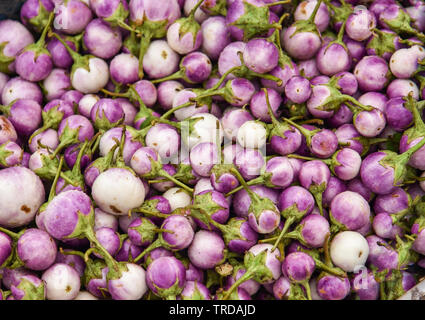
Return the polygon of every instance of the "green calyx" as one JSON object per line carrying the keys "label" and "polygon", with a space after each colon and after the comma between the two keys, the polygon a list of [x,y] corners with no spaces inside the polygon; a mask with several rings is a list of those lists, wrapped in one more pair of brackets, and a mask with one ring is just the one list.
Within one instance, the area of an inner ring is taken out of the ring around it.
{"label": "green calyx", "polygon": [[46,292],[45,283],[42,281],[39,286],[34,286],[36,285],[24,277],[20,279],[20,283],[16,286],[16,288],[23,291],[25,295],[20,299],[23,300],[45,300],[45,290]]}
{"label": "green calyx", "polygon": [[[24,52],[29,51],[35,52],[34,53],[34,60],[38,58],[41,54],[45,54],[46,55],[51,56],[50,52],[45,48],[45,39],[47,34],[51,27],[51,25],[55,16],[54,12],[49,12],[46,10],[45,14],[47,14],[47,21],[43,22],[42,34],[37,42],[28,46],[23,50]],[[40,0],[39,0],[40,4],[40,9],[44,7],[41,2]]]}
{"label": "green calyx", "polygon": [[39,168],[34,171],[40,178],[48,180],[52,180],[55,178],[58,168],[59,164],[59,160],[56,157],[52,158],[49,155],[41,154],[40,155],[42,162],[42,167]]}
{"label": "green calyx", "polygon": [[425,40],[425,36],[423,33],[419,32],[411,26],[412,19],[410,18],[409,14],[400,8],[399,8],[398,12],[398,16],[392,20],[382,19],[383,21],[390,29],[398,34],[403,33],[413,35],[423,42]]}
{"label": "green calyx", "polygon": [[180,163],[177,168],[177,172],[173,175],[174,178],[182,182],[182,183],[189,184],[193,181],[197,180],[196,179],[195,175],[193,174],[193,170],[190,164],[188,164]]}
{"label": "green calyx", "polygon": [[401,270],[405,269],[408,264],[412,262],[416,262],[419,258],[419,254],[412,250],[412,246],[416,238],[409,235],[406,236],[407,240],[408,241],[402,241],[400,237],[396,234],[396,250],[398,254],[398,269]]}
{"label": "green calyx", "polygon": [[7,46],[9,42],[7,41],[5,42],[0,43],[0,72],[6,73],[7,74],[11,74],[11,72],[9,69],[10,64],[11,64],[15,61],[16,57],[13,56],[13,57],[5,55],[4,50],[6,46]]}
{"label": "green calyx", "polygon": [[169,216],[169,215],[161,213],[157,208],[159,201],[158,199],[148,199],[150,200],[145,200],[141,207],[138,208],[133,210],[135,212],[140,212],[146,215],[151,216],[162,218],[165,218]]}
{"label": "green calyx", "polygon": [[281,25],[277,24],[269,24],[270,13],[269,8],[265,6],[258,7],[249,3],[244,1],[244,14],[235,21],[229,24],[242,30],[244,34],[243,37],[243,41],[245,42],[256,36],[267,32],[270,28],[274,28],[281,29]]}
{"label": "green calyx", "polygon": [[58,129],[59,125],[63,118],[64,114],[60,111],[58,111],[59,105],[56,106],[47,111],[42,111],[43,126],[37,130],[30,136],[29,140],[29,144],[30,144],[33,138],[37,135],[45,131],[50,128],[56,130]]}
{"label": "green calyx", "polygon": [[200,220],[208,226],[211,227],[210,223],[213,215],[220,211],[226,209],[219,205],[213,200],[211,191],[203,194],[199,194],[194,196],[193,203],[191,207],[191,216],[192,216]]}
{"label": "green calyx", "polygon": [[219,228],[222,233],[223,238],[227,246],[231,241],[237,240],[241,240],[246,241],[247,239],[243,236],[241,234],[241,230],[242,224],[246,222],[246,220],[239,219],[235,218],[231,218],[227,223],[224,228]]}
{"label": "green calyx", "polygon": [[290,287],[289,294],[287,301],[288,300],[297,300],[295,301],[304,300],[308,300],[302,288],[301,284],[293,283],[292,282]]}
{"label": "green calyx", "polygon": [[195,287],[193,292],[190,296],[180,295],[181,299],[184,300],[205,300],[204,297],[199,290],[197,285],[197,281],[195,281],[194,286]]}
{"label": "green calyx", "polygon": [[195,44],[197,36],[200,31],[201,27],[197,21],[195,20],[194,15],[190,15],[187,17],[178,19],[175,23],[177,23],[180,25],[179,32],[179,38],[180,40],[188,33],[192,35],[193,39],[193,47]]}
{"label": "green calyx", "polygon": [[406,102],[404,103],[404,107],[410,111],[412,111],[411,112],[413,116],[413,121],[414,125],[405,131],[404,134],[408,136],[408,140],[407,142],[408,144],[412,142],[414,140],[421,137],[425,137],[425,125],[418,107],[418,102],[415,100],[410,92],[408,96],[403,98]]}
{"label": "green calyx", "polygon": [[106,262],[100,259],[95,259],[93,260],[89,258],[89,259],[86,263],[86,267],[84,271],[83,279],[83,283],[87,286],[91,280],[96,279],[102,279],[103,275],[102,274],[102,269],[106,268],[107,267]]}
{"label": "green calyx", "polygon": [[[322,260],[320,252],[316,249],[300,249],[300,251],[301,251],[308,254],[312,257],[315,262],[316,266],[316,268],[321,270],[325,272],[326,273],[337,276],[342,278],[346,278],[348,274],[338,267],[334,267],[331,263],[330,261],[324,262]],[[325,251],[325,255],[328,254]],[[330,258],[326,258],[327,261]]]}
{"label": "green calyx", "polygon": [[176,298],[183,290],[183,286],[180,286],[178,277],[176,277],[175,283],[170,287],[165,289],[158,287],[154,282],[153,285],[156,290],[155,294],[160,297],[167,300],[176,300]]}
{"label": "green calyx", "polygon": [[330,230],[332,234],[335,234],[341,231],[348,231],[348,228],[343,224],[336,220],[332,214],[331,210],[329,210],[329,218],[331,222],[331,225]]}
{"label": "green calyx", "polygon": [[201,6],[201,9],[209,14],[209,15],[214,16],[220,15],[222,16],[226,16],[227,14],[227,1],[225,0],[217,0],[215,5],[212,7],[205,7],[207,6],[203,3]]}
{"label": "green calyx", "polygon": [[52,158],[56,157],[62,150],[72,144],[80,143],[78,138],[81,126],[78,126],[80,127],[74,129],[69,127],[68,123],[66,123],[65,127],[61,134],[59,138],[60,142],[51,157]]}
{"label": "green calyx", "polygon": [[403,288],[403,276],[402,271],[398,270],[391,270],[391,274],[385,278],[385,296],[386,300],[395,300],[402,296],[406,291]]}
{"label": "green calyx", "polygon": [[331,19],[333,23],[334,24],[335,24],[342,21],[346,21],[349,16],[353,11],[353,9],[351,5],[346,3],[345,0],[339,0],[340,6],[336,6],[333,4],[328,0],[324,0],[324,2],[327,6],[328,8],[331,12]]}
{"label": "green calyx", "polygon": [[38,4],[39,8],[38,14],[34,17],[28,20],[28,22],[33,28],[37,33],[39,33],[48,25],[49,21],[49,17],[51,13],[51,12],[46,9],[41,0],[38,0]]}
{"label": "green calyx", "polygon": [[131,32],[136,32],[136,30],[130,26],[125,22],[129,15],[129,11],[125,9],[122,3],[121,1],[118,6],[112,15],[106,18],[102,19],[107,22],[113,27],[120,27]]}
{"label": "green calyx", "polygon": [[395,45],[394,45],[397,34],[387,32],[379,30],[380,29],[374,29],[373,34],[371,38],[368,42],[366,46],[367,49],[372,49],[374,50],[376,55],[381,57],[386,53],[392,53],[396,51]]}
{"label": "green calyx", "polygon": [[403,153],[402,154],[398,154],[394,152],[388,150],[382,151],[387,155],[379,161],[380,165],[386,168],[392,168],[394,171],[394,186],[401,186],[406,178],[407,172],[407,164],[413,154],[425,145],[425,136],[421,141]]}
{"label": "green calyx", "polygon": [[158,228],[157,227],[152,221],[146,218],[140,218],[141,222],[142,223],[138,226],[133,227],[129,227],[129,229],[137,231],[141,238],[141,242],[152,242],[155,240],[157,233]]}
{"label": "green calyx", "polygon": [[120,119],[113,123],[108,120],[105,113],[105,110],[102,110],[102,115],[99,115],[100,109],[96,109],[96,117],[94,123],[95,128],[96,128],[102,131],[106,131],[110,129],[114,128],[122,124],[124,120],[124,116]]}
{"label": "green calyx", "polygon": [[137,57],[140,51],[140,43],[137,38],[136,36],[136,32],[131,32],[129,36],[125,38],[123,42],[123,46],[128,49],[131,54]]}
{"label": "green calyx", "polygon": [[327,183],[325,182],[322,183],[318,185],[317,184],[313,184],[309,187],[309,191],[310,191],[315,199],[321,215],[323,216],[323,212],[322,197],[323,192],[325,191],[327,187]]}
{"label": "green calyx", "polygon": [[9,166],[8,162],[8,158],[13,155],[13,152],[7,149],[8,142],[6,142],[0,145],[0,165],[4,167],[8,167]]}

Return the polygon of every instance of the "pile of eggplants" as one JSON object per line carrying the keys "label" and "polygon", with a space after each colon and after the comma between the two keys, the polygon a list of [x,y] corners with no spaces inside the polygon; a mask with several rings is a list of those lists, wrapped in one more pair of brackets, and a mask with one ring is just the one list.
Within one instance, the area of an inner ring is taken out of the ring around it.
{"label": "pile of eggplants", "polygon": [[20,10],[20,20],[0,20],[0,299],[5,300],[333,300],[395,300],[416,284],[424,274],[425,236],[425,2],[421,0],[129,0],[26,0]]}

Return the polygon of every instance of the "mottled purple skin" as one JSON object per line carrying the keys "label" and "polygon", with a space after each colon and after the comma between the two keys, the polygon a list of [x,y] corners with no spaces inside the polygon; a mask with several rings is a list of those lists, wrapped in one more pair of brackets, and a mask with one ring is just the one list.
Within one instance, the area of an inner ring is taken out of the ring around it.
{"label": "mottled purple skin", "polygon": [[136,245],[132,243],[130,239],[125,239],[122,244],[121,248],[117,251],[114,257],[116,261],[129,261],[136,258],[142,251],[142,247]]}
{"label": "mottled purple skin", "polygon": [[299,76],[294,76],[286,82],[285,90],[285,94],[287,98],[293,102],[300,104],[306,102],[310,98],[312,91],[310,83],[306,78]]}
{"label": "mottled purple skin", "polygon": [[61,69],[57,68],[52,70],[52,71],[47,78],[43,80],[43,85],[46,91],[45,98],[49,101],[60,98],[67,90],[71,88],[71,81],[69,73],[66,69]]}
{"label": "mottled purple skin", "polygon": [[407,291],[414,287],[417,283],[415,276],[411,273],[405,272],[407,271],[402,271],[402,286],[405,292],[406,291]]}
{"label": "mottled purple skin", "polygon": [[310,192],[302,187],[298,186],[292,186],[287,188],[279,195],[278,202],[278,207],[280,211],[282,211],[296,204],[297,209],[301,212],[306,211],[306,215],[310,213],[314,206],[314,199]]}
{"label": "mottled purple skin", "polygon": [[14,269],[4,268],[2,276],[2,283],[5,288],[10,289],[12,285],[13,286],[17,286],[22,278],[22,277],[27,276],[36,276],[35,272],[30,270],[23,267],[19,267]]}
{"label": "mottled purple skin", "polygon": [[405,100],[401,97],[395,97],[397,98],[392,98],[387,101],[385,108],[385,114],[387,121],[388,125],[392,127],[395,131],[401,132],[408,128],[412,122],[413,116],[411,111],[404,107]]}
{"label": "mottled purple skin", "polygon": [[184,77],[188,82],[193,83],[200,83],[208,79],[211,73],[212,69],[212,65],[211,61],[208,56],[200,52],[192,52],[185,56],[181,61],[180,65],[184,73]]}
{"label": "mottled purple skin", "polygon": [[311,276],[315,269],[315,263],[312,257],[306,253],[302,252],[295,252],[286,256],[282,263],[282,273],[292,282],[297,283],[302,282],[308,280]]}
{"label": "mottled purple skin", "polygon": [[29,168],[29,161],[31,154],[27,152],[23,152],[22,157],[21,163],[20,165],[24,167]]}
{"label": "mottled purple skin", "polygon": [[255,149],[246,148],[242,150],[237,153],[235,158],[234,163],[237,168],[244,179],[249,180],[253,179],[260,175],[262,169],[265,164],[265,159],[261,152]]}
{"label": "mottled purple skin", "polygon": [[308,247],[315,248],[319,248],[323,246],[326,240],[327,235],[330,234],[330,225],[327,219],[319,214],[310,214],[304,218],[300,223],[301,229],[301,235],[304,241]]}
{"label": "mottled purple skin", "polygon": [[375,14],[375,16],[378,20],[380,14],[384,11],[386,7],[390,5],[395,4],[395,1],[393,0],[374,0],[370,5],[368,10]]}
{"label": "mottled purple skin", "polygon": [[300,74],[301,74],[308,79],[311,79],[315,77],[320,75],[320,73],[317,68],[316,60],[313,57],[312,59],[304,60],[298,62],[298,69]]}
{"label": "mottled purple skin", "polygon": [[275,299],[280,300],[287,300],[289,297],[291,287],[291,283],[290,282],[285,276],[281,276],[279,279],[274,282],[272,290],[273,290],[273,295]]}
{"label": "mottled purple skin", "polygon": [[278,227],[281,220],[280,215],[276,206],[271,209],[264,209],[255,216],[253,212],[249,212],[248,216],[248,220],[249,224],[253,230],[259,233],[264,234],[270,233],[274,231]]}
{"label": "mottled purple skin", "polygon": [[380,110],[380,111],[385,112],[385,106],[388,100],[388,97],[384,94],[377,92],[370,91],[363,94],[358,98],[358,101],[364,105],[369,105]]}
{"label": "mottled purple skin", "polygon": [[328,119],[327,123],[330,127],[337,128],[345,124],[353,123],[352,122],[353,116],[353,112],[348,108],[346,104],[341,104],[340,108],[334,112],[334,114],[329,118]]}
{"label": "mottled purple skin", "polygon": [[256,91],[256,89],[253,83],[247,79],[243,78],[238,78],[234,79],[231,79],[227,85],[231,90],[231,96],[228,100],[229,104],[233,106],[241,107],[249,103],[252,97]]}
{"label": "mottled purple skin", "polygon": [[88,50],[89,53],[101,58],[106,59],[112,58],[119,52],[122,45],[122,36],[120,30],[117,28],[113,28],[106,22],[101,19],[93,19],[87,26],[84,33],[83,40],[85,46]]}
{"label": "mottled purple skin", "polygon": [[130,164],[132,168],[138,175],[142,176],[150,173],[152,169],[152,165],[151,161],[158,161],[158,154],[151,148],[147,147],[143,147],[136,150],[131,159]]}
{"label": "mottled purple skin", "polygon": [[[72,168],[76,162],[78,155],[81,146],[78,144],[73,144],[65,149],[64,155],[64,159],[68,167]],[[88,166],[91,161],[91,156],[88,154],[84,154],[81,159],[80,167],[82,171],[83,170]]]}
{"label": "mottled purple skin", "polygon": [[325,84],[329,83],[330,77],[329,77],[325,75],[318,75],[310,80],[310,84],[314,86],[318,85]]}
{"label": "mottled purple skin", "polygon": [[[151,184],[152,188],[160,192],[164,192],[171,188],[175,186],[174,182],[170,181],[166,181],[164,182],[160,182]],[[176,174],[177,170],[173,165],[169,164],[163,164],[163,170],[167,172],[168,174],[172,175]]]}
{"label": "mottled purple skin", "polygon": [[180,136],[175,128],[167,124],[163,124],[159,123],[150,128],[145,138],[146,146],[151,147],[156,150],[161,158],[164,159],[171,157],[176,154],[180,149]]}
{"label": "mottled purple skin", "polygon": [[354,125],[357,130],[362,136],[370,138],[377,137],[385,128],[387,123],[385,114],[381,111],[377,109],[373,109],[372,111],[362,111],[355,115],[353,121]]}
{"label": "mottled purple skin", "polygon": [[[377,236],[378,236],[385,239],[396,239],[397,234],[400,238],[403,234],[403,230],[398,226],[393,224],[392,218],[391,215],[385,212],[382,212],[375,215],[375,216],[372,223],[373,230]],[[381,211],[374,211],[376,212],[380,212]]]}
{"label": "mottled purple skin", "polygon": [[337,152],[336,161],[339,163],[334,166],[335,173],[339,179],[346,181],[354,179],[359,173],[362,161],[361,157],[358,152],[352,149],[348,148],[342,148]]}
{"label": "mottled purple skin", "polygon": [[302,136],[298,129],[291,126],[290,129],[286,130],[282,133],[283,137],[273,135],[270,140],[272,150],[278,154],[283,155],[287,155],[293,153],[300,148],[302,141]]}
{"label": "mottled purple skin", "polygon": [[120,3],[122,5],[125,10],[129,10],[127,1],[119,0],[90,0],[90,7],[96,15],[97,16],[101,18],[107,18],[113,15],[119,7]]}
{"label": "mottled purple skin", "polygon": [[[157,100],[157,90],[156,88],[150,81],[146,80],[140,80],[133,84],[135,90],[136,90],[140,97],[147,107],[153,107],[155,104]],[[138,107],[138,102],[134,104]]]}
{"label": "mottled purple skin", "polygon": [[194,232],[192,227],[188,219],[182,216],[176,215],[171,215],[165,219],[161,227],[163,229],[174,231],[174,233],[165,232],[162,235],[163,240],[174,250],[181,250],[187,248],[191,244],[194,237]]}
{"label": "mottled purple skin", "polygon": [[289,186],[293,182],[294,176],[293,170],[291,164],[288,159],[289,158],[283,157],[274,157],[267,161],[265,169],[265,173],[271,173],[270,182],[277,187],[283,189]]}
{"label": "mottled purple skin", "polygon": [[135,56],[126,53],[122,53],[114,56],[110,63],[110,71],[111,79],[117,83],[126,85],[135,82],[139,79],[138,72],[138,60]]}
{"label": "mottled purple skin", "polygon": [[353,95],[357,92],[358,87],[358,83],[356,78],[353,73],[344,71],[345,72],[340,72],[334,75],[339,78],[337,82],[338,86],[340,87],[340,91],[344,94]]}
{"label": "mottled purple skin", "polygon": [[124,113],[119,103],[115,102],[117,101],[113,99],[102,98],[96,103],[91,110],[90,117],[94,125],[97,120],[104,121],[108,121],[111,125],[118,122],[124,118]]}
{"label": "mottled purple skin", "polygon": [[409,197],[406,191],[401,188],[397,188],[389,194],[383,195],[378,195],[374,202],[374,211],[377,213],[382,212],[386,212],[390,214],[398,213],[403,210],[407,210],[410,205]]}
{"label": "mottled purple skin", "polygon": [[[23,24],[18,21],[7,19],[0,21],[0,43],[6,43],[5,47],[2,50],[2,54],[7,57],[16,57],[19,53],[23,49],[34,42],[34,39],[32,35],[29,31]],[[15,62],[9,62],[11,63],[5,64],[5,68],[11,73],[15,71]],[[6,104],[4,100],[2,104]]]}
{"label": "mottled purple skin", "polygon": [[279,86],[276,81],[264,79],[261,79],[261,83],[264,87],[273,89],[280,93],[284,93],[285,87],[288,81],[294,76],[295,76],[299,75],[299,71],[297,65],[294,63],[292,61],[290,65],[285,65],[282,67],[279,65],[269,72],[269,74],[274,76],[278,78],[282,81],[282,84]]}
{"label": "mottled purple skin", "polygon": [[217,147],[215,143],[207,142],[201,142],[196,145],[191,149],[190,154],[190,163],[194,172],[199,175],[203,177],[210,177],[211,173],[211,170],[215,164],[219,163],[218,152]]}
{"label": "mottled purple skin", "polygon": [[45,79],[50,73],[53,67],[52,59],[47,53],[43,53],[36,55],[35,51],[27,50],[18,55],[15,61],[15,66],[16,72],[22,79],[27,80],[33,82],[37,82]]}
{"label": "mottled purple skin", "polygon": [[246,44],[245,49],[243,52],[243,59],[246,66],[251,70],[258,73],[262,74],[267,73],[274,69],[278,64],[279,53],[278,49],[274,43],[262,38],[258,38],[250,40]]}
{"label": "mottled purple skin", "polygon": [[338,139],[334,132],[328,129],[323,129],[318,132],[312,137],[311,142],[310,150],[312,154],[319,158],[328,158],[334,154],[338,147]]}
{"label": "mottled purple skin", "polygon": [[120,106],[122,109],[124,113],[124,119],[123,124],[130,126],[134,126],[134,121],[138,110],[128,99],[124,98],[117,98],[116,101]]}
{"label": "mottled purple skin", "polygon": [[379,300],[379,290],[380,284],[376,281],[372,272],[368,270],[366,275],[364,271],[362,271],[355,275],[351,281],[351,287],[352,289],[360,300]]}
{"label": "mottled purple skin", "polygon": [[387,84],[389,80],[389,68],[387,62],[382,58],[378,56],[365,56],[357,63],[355,67],[353,72],[358,82],[359,88],[364,91],[379,91],[383,89]]}
{"label": "mottled purple skin", "polygon": [[157,89],[157,99],[159,104],[164,110],[168,110],[172,108],[174,96],[176,95],[176,93],[184,89],[184,86],[180,82],[172,80],[168,81],[165,81],[159,84],[158,88]]}
{"label": "mottled purple skin", "polygon": [[363,184],[373,192],[377,194],[381,194],[383,195],[388,194],[394,191],[396,187],[394,185],[394,169],[390,167],[386,167],[382,166],[379,162],[387,155],[383,152],[375,152],[370,154],[363,160],[362,165],[360,170],[360,174]]}
{"label": "mottled purple skin", "polygon": [[65,3],[61,3],[57,8],[56,16],[54,22],[55,28],[67,34],[74,35],[81,33],[86,27],[92,19],[92,13],[90,9],[83,1],[77,0],[70,0]]}
{"label": "mottled purple skin", "polygon": [[353,40],[349,37],[346,34],[343,38],[343,41],[346,45],[351,57],[353,60],[352,62],[353,66],[359,62],[366,54],[366,50],[364,42],[361,42]]}
{"label": "mottled purple skin", "polygon": [[29,269],[38,271],[46,269],[55,262],[57,251],[57,247],[55,241],[51,238],[47,232],[34,228],[28,229],[22,234],[17,243],[17,254],[24,264],[25,267]]}
{"label": "mottled purple skin", "polygon": [[[135,115],[134,127],[135,129],[140,130],[142,126],[143,123],[145,122],[146,118],[145,116],[139,118],[137,112]],[[152,115],[153,117],[157,117],[159,118],[160,116],[161,115],[154,111],[152,111]],[[137,120],[136,118],[137,116]]]}
{"label": "mottled purple skin", "polygon": [[224,258],[224,254],[225,244],[223,240],[217,233],[211,231],[199,230],[195,235],[191,244],[188,249],[188,256],[192,264],[201,269],[210,269],[218,265]]}
{"label": "mottled purple skin", "polygon": [[[412,155],[408,163],[408,164],[414,168],[421,170],[425,170],[425,163],[424,158],[425,148],[423,147],[422,147]],[[409,143],[409,139],[407,135],[403,135],[400,141],[399,149],[400,153],[404,152],[408,150],[420,142],[422,139],[421,137],[414,139],[412,139]]]}
{"label": "mottled purple skin", "polygon": [[359,229],[368,223],[370,218],[370,207],[367,201],[360,195],[354,192],[350,191],[345,191],[335,196],[331,203],[330,208],[331,213],[334,219],[338,222],[343,225],[349,230],[355,230]]}
{"label": "mottled purple skin", "polygon": [[404,79],[396,79],[392,81],[391,82],[387,87],[386,93],[389,99],[395,98],[398,97],[406,97],[411,93],[413,98],[417,100],[419,99],[419,90],[416,84],[412,80]]}
{"label": "mottled purple skin", "polygon": [[[298,5],[294,13],[294,17],[295,21],[308,19],[311,15],[314,9],[317,4],[317,1],[301,1]],[[319,7],[318,11],[314,19],[315,24],[319,30],[321,32],[325,31],[329,24],[330,18],[330,14],[327,6],[324,2]],[[274,2],[273,0],[269,2]]]}
{"label": "mottled purple skin", "polygon": [[[234,194],[232,203],[233,207],[233,210],[237,216],[242,217],[247,217],[249,212],[249,208],[251,204],[251,200],[246,190],[243,189]],[[266,187],[262,185],[249,186],[250,189],[261,197],[270,199],[273,203],[278,204],[278,198],[279,194],[278,190],[271,189]]]}
{"label": "mottled purple skin", "polygon": [[77,105],[84,95],[80,92],[76,90],[70,90],[66,92],[60,97],[60,99],[68,102],[72,104],[72,105],[76,104]]}
{"label": "mottled purple skin", "polygon": [[60,240],[73,234],[79,220],[79,213],[86,216],[90,214],[92,207],[91,199],[84,192],[72,190],[63,192],[53,198],[46,208],[45,210],[43,222],[47,232],[54,238]]}
{"label": "mottled purple skin", "polygon": [[[97,239],[102,246],[108,251],[111,256],[113,256],[117,253],[120,248],[120,238],[118,233],[117,233],[112,229],[107,227],[103,227],[96,230],[95,233]],[[102,258],[102,255],[98,254],[99,253],[95,253],[93,254],[99,258]]]}
{"label": "mottled purple skin", "polygon": [[[222,50],[218,59],[218,68],[219,74],[224,74],[230,69],[234,67],[241,66],[241,61],[238,52],[243,52],[245,48],[246,44],[241,41],[236,41],[229,44]],[[236,78],[232,73],[228,75],[228,79]]]}
{"label": "mottled purple skin", "polygon": [[325,85],[319,85],[314,86],[311,91],[311,95],[308,97],[307,106],[308,111],[315,117],[324,119],[332,117],[334,115],[334,111],[332,110],[329,111],[321,110],[320,109],[327,98],[328,99],[331,95],[330,89]]}
{"label": "mottled purple skin", "polygon": [[398,252],[392,249],[389,249],[390,245],[383,239],[375,235],[371,235],[365,238],[368,242],[369,250],[368,262],[372,265],[378,268],[378,272],[385,269],[391,270],[398,269]]}
{"label": "mottled purple skin", "polygon": [[187,54],[194,51],[199,49],[203,41],[203,35],[201,31],[197,29],[196,34],[192,32],[181,33],[181,29],[182,25],[180,21],[177,21],[171,24],[167,30],[166,38],[168,43],[173,50],[182,55]]}
{"label": "mottled purple skin", "polygon": [[[241,288],[245,290],[251,296],[256,294],[259,290],[261,286],[257,281],[250,279],[240,284],[241,285],[237,288]],[[232,272],[234,273],[232,275],[227,277],[226,286],[226,290],[230,288],[242,275],[246,273],[246,272],[245,268],[238,268],[236,272]]]}
{"label": "mottled purple skin", "polygon": [[[64,254],[60,252],[58,252],[56,256],[56,258],[55,262],[58,263],[64,263],[72,267],[73,267],[79,274],[81,278],[84,274],[85,268],[86,268],[86,264],[83,258],[77,255],[73,254]],[[63,251],[65,252],[70,251],[69,249],[64,249]]]}
{"label": "mottled purple skin", "polygon": [[345,147],[352,149],[360,154],[363,152],[364,148],[360,141],[359,141],[354,138],[360,137],[360,134],[352,124],[343,124],[343,125],[336,129],[335,133],[338,139],[339,144],[340,143],[344,143],[344,144],[348,143],[349,145]]}
{"label": "mottled purple skin", "polygon": [[94,134],[94,129],[91,123],[88,119],[83,116],[77,115],[72,115],[61,121],[58,130],[59,137],[61,138],[61,136],[67,126],[71,129],[79,129],[78,135],[78,139],[80,142],[84,142],[86,140],[90,140],[93,138]]}
{"label": "mottled purple skin", "polygon": [[322,200],[323,206],[328,207],[329,207],[331,203],[335,196],[347,190],[347,187],[344,182],[337,178],[338,177],[331,176],[327,185],[326,189],[323,193],[322,195],[323,199]]}
{"label": "mottled purple skin", "polygon": [[34,28],[38,32],[40,32],[43,26],[39,25],[35,22],[30,20],[39,17],[40,13],[44,10],[51,12],[54,10],[55,4],[50,0],[27,0],[22,6],[20,12],[20,18],[23,24],[30,28]]}
{"label": "mottled purple skin", "polygon": [[321,43],[320,35],[312,32],[297,32],[295,35],[296,28],[293,24],[283,32],[282,36],[282,40],[284,44],[286,50],[291,57],[301,60],[307,60],[312,58],[317,52],[320,49]]}
{"label": "mottled purple skin", "polygon": [[316,61],[318,70],[323,74],[330,76],[332,76],[340,72],[348,71],[351,67],[352,61],[348,50],[344,48],[340,43],[334,43],[329,45],[327,44],[321,47],[316,56]]}
{"label": "mottled purple skin", "polygon": [[[159,248],[154,249],[150,252],[145,255],[144,258],[144,262],[148,265],[153,261],[161,257],[168,256],[168,257],[172,257],[173,255],[174,254],[170,251],[162,247],[157,247]],[[188,274],[188,272],[186,272],[186,277],[188,281],[197,281],[187,276]]]}
{"label": "mottled purple skin", "polygon": [[204,271],[194,266],[192,263],[188,262],[187,261],[186,272],[186,280],[189,281],[195,281],[200,283],[204,283]]}
{"label": "mottled purple skin", "polygon": [[[252,114],[255,118],[263,121],[269,123],[271,122],[271,118],[269,114],[267,105],[265,92],[262,89],[252,96],[250,103],[250,109]],[[271,108],[273,113],[275,117],[279,117],[282,111],[278,111],[283,99],[279,93],[275,89],[268,88],[267,91]]]}
{"label": "mottled purple skin", "polygon": [[317,291],[320,297],[326,300],[343,300],[350,292],[350,283],[348,278],[340,278],[336,276],[330,275],[327,274],[319,279],[317,283]]}
{"label": "mottled purple skin", "polygon": [[301,169],[299,173],[299,179],[300,183],[304,188],[308,189],[313,186],[317,185],[321,185],[323,182],[326,186],[328,184],[330,177],[330,171],[326,164],[319,160],[308,161],[303,163]]}
{"label": "mottled purple skin", "polygon": [[[56,38],[52,37],[47,44],[47,49],[51,55],[52,61],[55,67],[60,68],[67,69],[71,67],[73,63],[73,60],[69,53],[66,49],[64,45]],[[64,39],[67,44],[71,49],[76,50],[75,44],[71,41]]]}
{"label": "mottled purple skin", "polygon": [[0,267],[5,262],[12,252],[12,240],[9,236],[2,232],[0,232]]}
{"label": "mottled purple skin", "polygon": [[212,16],[202,22],[201,27],[202,39],[203,37],[202,46],[202,51],[206,53],[212,60],[217,60],[220,54],[223,50],[231,41],[229,29],[226,23],[225,17],[219,16]]}
{"label": "mottled purple skin", "polygon": [[2,93],[1,99],[3,105],[9,105],[14,101],[18,99],[22,99],[33,100],[42,105],[43,96],[39,86],[35,83],[30,82],[23,79],[19,77],[16,77],[9,80],[4,87]]}
{"label": "mottled purple skin", "polygon": [[189,281],[186,277],[186,282],[182,292],[181,293],[179,298],[177,299],[184,299],[182,300],[191,299],[195,299],[193,298],[199,299],[198,295],[201,294],[203,300],[211,300],[210,292],[209,290],[203,283],[195,281]]}
{"label": "mottled purple skin", "polygon": [[171,288],[177,285],[177,288],[183,289],[186,282],[185,271],[184,265],[181,261],[174,257],[162,257],[153,261],[148,267],[146,271],[146,283],[153,293],[161,295],[161,289],[166,290]]}
{"label": "mottled purple skin", "polygon": [[368,39],[372,35],[372,31],[376,26],[376,19],[374,14],[365,8],[359,9],[354,12],[347,18],[346,27],[345,31],[350,38],[357,41],[362,41]]}

